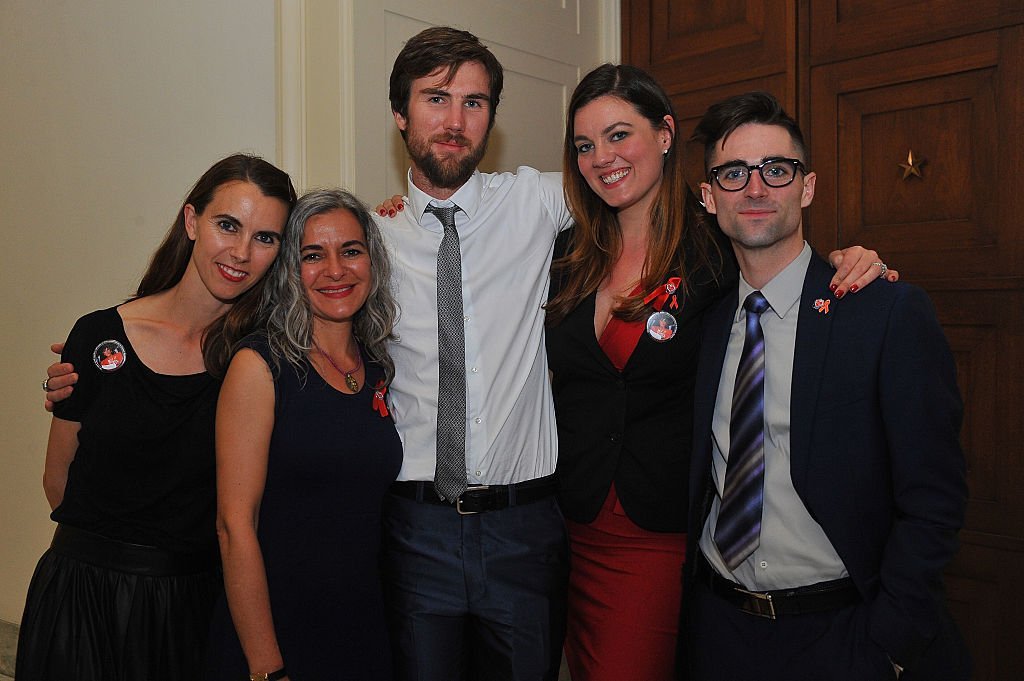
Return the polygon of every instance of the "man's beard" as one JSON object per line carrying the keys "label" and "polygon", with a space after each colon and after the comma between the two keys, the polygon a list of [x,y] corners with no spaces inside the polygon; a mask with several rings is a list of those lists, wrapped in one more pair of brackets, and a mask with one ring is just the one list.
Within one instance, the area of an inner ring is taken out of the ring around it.
{"label": "man's beard", "polygon": [[[436,135],[428,140],[421,137],[409,135],[406,140],[407,149],[414,164],[434,187],[449,189],[456,189],[464,184],[472,175],[485,153],[489,134],[485,136],[477,148],[472,148],[468,139],[458,134]],[[454,156],[440,158],[431,152],[431,145],[436,142],[455,142],[470,148],[470,153],[461,158]]]}

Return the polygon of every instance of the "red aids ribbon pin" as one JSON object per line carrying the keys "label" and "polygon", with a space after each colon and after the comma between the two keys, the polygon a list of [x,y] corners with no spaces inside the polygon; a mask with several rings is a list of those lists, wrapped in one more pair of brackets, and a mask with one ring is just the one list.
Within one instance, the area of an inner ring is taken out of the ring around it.
{"label": "red aids ribbon pin", "polygon": [[823,314],[829,314],[830,299],[816,299],[813,304],[814,309]]}
{"label": "red aids ribbon pin", "polygon": [[671,301],[669,305],[670,309],[678,309],[678,303],[675,294],[681,283],[681,277],[672,277],[664,284],[658,287],[644,299],[644,303],[648,304],[654,301],[653,306],[655,310],[661,311],[666,301],[671,297]]}
{"label": "red aids ribbon pin", "polygon": [[387,390],[387,386],[382,378],[375,387],[375,390],[372,401],[372,407],[383,417],[388,416],[388,410],[386,405],[385,396]]}

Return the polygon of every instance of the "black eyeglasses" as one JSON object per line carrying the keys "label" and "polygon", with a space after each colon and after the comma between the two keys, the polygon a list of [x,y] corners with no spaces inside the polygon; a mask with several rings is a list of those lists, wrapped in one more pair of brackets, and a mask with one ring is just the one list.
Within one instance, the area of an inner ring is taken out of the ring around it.
{"label": "black eyeglasses", "polygon": [[777,188],[783,187],[792,183],[796,177],[797,170],[807,173],[805,165],[797,159],[779,157],[767,159],[757,165],[749,165],[738,162],[721,165],[711,168],[709,172],[709,179],[713,178],[722,190],[732,192],[743,190],[748,184],[753,170],[758,171],[764,184],[770,187]]}

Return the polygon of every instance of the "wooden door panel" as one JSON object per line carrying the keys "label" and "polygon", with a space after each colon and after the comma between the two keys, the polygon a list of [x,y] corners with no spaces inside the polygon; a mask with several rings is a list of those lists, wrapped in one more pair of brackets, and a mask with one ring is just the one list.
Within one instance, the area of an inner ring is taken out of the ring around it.
{"label": "wooden door panel", "polygon": [[1024,507],[1020,492],[1024,485],[1024,421],[1020,416],[1020,405],[1024,403],[1024,368],[1017,359],[1024,355],[1024,281],[1019,277],[1002,280],[1003,286],[979,291],[967,280],[920,281],[928,288],[956,361],[959,385],[964,405],[964,423],[961,440],[967,462],[967,477],[970,494],[965,525],[974,532],[1012,537],[1024,542]]}
{"label": "wooden door panel", "polygon": [[666,0],[625,0],[623,4],[624,22],[630,33],[623,56],[627,61],[651,72],[666,89],[699,89],[724,83],[756,79],[793,70],[796,57],[795,26],[796,0],[692,0],[685,2]]}
{"label": "wooden door panel", "polygon": [[[1018,221],[1024,204],[1019,192],[995,190],[1021,163],[1019,150],[1006,154],[1006,145],[1000,143],[1001,131],[1013,129],[1021,115],[1021,65],[1013,61],[1021,52],[1020,27],[811,69],[811,122],[809,129],[812,167],[820,174],[815,199],[808,213],[809,233],[818,246],[867,242],[917,278],[954,276],[981,277],[1021,269],[1015,230],[1001,218],[1008,211]],[[901,169],[910,152],[925,161],[918,176]]]}
{"label": "wooden door panel", "polygon": [[1024,573],[1024,542],[1012,543],[992,541],[990,537],[971,532],[961,532],[961,549],[946,573],[947,602],[965,638],[974,663],[973,681],[1002,681],[1021,678],[1019,671],[1024,669],[1024,648],[1020,644],[1019,613],[1024,606],[1024,596],[1018,588],[1020,575]]}
{"label": "wooden door panel", "polygon": [[[839,99],[838,124],[839,174],[837,181],[839,211],[838,236],[841,243],[873,243],[889,253],[900,255],[899,262],[919,276],[937,276],[946,263],[934,253],[958,251],[958,265],[962,275],[981,276],[991,267],[997,243],[994,202],[983,200],[976,188],[994,186],[998,172],[996,141],[991,133],[996,114],[993,87],[995,65],[987,69],[874,88],[862,92],[844,93]],[[905,166],[914,154],[920,176]]]}
{"label": "wooden door panel", "polygon": [[962,0],[810,0],[810,60],[813,65],[857,57],[1011,25],[1024,21],[1024,7],[1019,0],[977,0],[967,3]]}

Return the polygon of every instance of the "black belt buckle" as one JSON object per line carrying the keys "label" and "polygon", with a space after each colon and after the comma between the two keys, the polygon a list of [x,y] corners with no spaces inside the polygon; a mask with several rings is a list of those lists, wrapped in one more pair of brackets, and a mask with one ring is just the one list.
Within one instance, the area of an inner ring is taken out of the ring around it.
{"label": "black belt buckle", "polygon": [[747,597],[741,605],[741,609],[750,614],[771,620],[777,620],[773,597],[771,593],[749,591],[737,587],[735,592],[743,594]]}
{"label": "black belt buckle", "polygon": [[[467,488],[467,490],[456,500],[455,505],[458,514],[463,516],[478,514],[488,509],[480,508],[482,499],[474,498],[471,494],[467,499],[466,495],[476,491],[485,491],[490,489],[490,485],[474,485]],[[478,506],[478,510],[470,510],[464,509],[463,505],[464,501],[476,502]]]}

